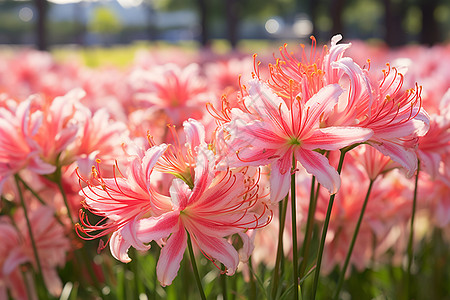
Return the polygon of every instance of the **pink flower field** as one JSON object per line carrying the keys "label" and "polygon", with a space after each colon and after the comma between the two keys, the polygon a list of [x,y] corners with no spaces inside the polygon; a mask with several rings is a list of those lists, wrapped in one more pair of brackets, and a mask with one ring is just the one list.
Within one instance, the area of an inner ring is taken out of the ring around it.
{"label": "pink flower field", "polygon": [[394,49],[345,40],[338,34],[323,46],[312,37],[308,44],[281,44],[278,50],[254,49],[249,53],[218,54],[210,50],[185,51],[181,48],[149,49],[135,54],[134,61],[125,67],[105,66],[89,68],[76,59],[57,60],[51,53],[32,50],[1,51],[0,64],[0,299],[395,299],[450,299],[450,46],[411,46]]}

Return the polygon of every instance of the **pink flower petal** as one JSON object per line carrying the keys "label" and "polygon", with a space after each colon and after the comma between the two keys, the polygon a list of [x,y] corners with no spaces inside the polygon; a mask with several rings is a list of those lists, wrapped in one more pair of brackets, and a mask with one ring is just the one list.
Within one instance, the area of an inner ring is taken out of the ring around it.
{"label": "pink flower petal", "polygon": [[204,151],[200,149],[199,150],[196,161],[195,172],[194,186],[192,192],[191,199],[197,199],[208,187],[211,183],[214,177],[214,175],[212,171],[214,166],[214,158],[209,156],[212,156],[212,152],[208,150]]}
{"label": "pink flower petal", "polygon": [[30,258],[25,254],[21,250],[18,246],[17,248],[9,249],[10,253],[6,258],[3,264],[2,271],[3,274],[8,275],[16,269],[22,264],[26,262],[30,262]]}
{"label": "pink flower petal", "polygon": [[291,180],[291,176],[290,172],[281,173],[280,166],[278,162],[276,162],[271,165],[270,182],[270,201],[273,203],[279,202],[288,194],[290,186]]}
{"label": "pink flower petal", "polygon": [[137,250],[144,251],[148,250],[150,247],[150,245],[146,245],[141,241],[138,239],[136,229],[137,225],[137,221],[133,220],[124,226],[120,231],[120,233],[125,240],[130,243],[133,247],[137,249]]}
{"label": "pink flower petal", "polygon": [[371,129],[356,127],[328,127],[326,128],[318,129],[307,139],[303,140],[304,144],[302,148],[310,150],[318,149],[327,150],[338,150],[348,146],[363,142],[369,139],[373,135],[373,131]]}
{"label": "pink flower petal", "polygon": [[154,240],[159,240],[159,239],[168,237],[172,232],[177,229],[178,222],[179,218],[179,211],[172,211],[164,214],[158,217],[147,218],[139,220],[136,227],[136,237],[144,243],[149,243]]}
{"label": "pink flower petal", "polygon": [[60,296],[62,291],[62,282],[55,268],[44,268],[43,271],[43,275],[46,287],[50,294],[56,297]]}
{"label": "pink flower petal", "polygon": [[175,209],[179,209],[182,210],[188,205],[192,192],[189,187],[183,180],[177,178],[173,180],[169,190],[171,198],[173,204]]}
{"label": "pink flower petal", "polygon": [[319,127],[320,117],[325,119],[328,115],[333,109],[338,102],[338,98],[343,91],[341,87],[337,84],[331,84],[322,88],[306,102],[304,109],[306,110],[308,117],[303,125],[304,130],[308,131],[313,129]]}
{"label": "pink flower petal", "polygon": [[336,170],[330,165],[327,158],[323,155],[314,151],[298,148],[295,153],[295,158],[299,161],[309,174],[313,175],[317,178],[318,182],[328,190],[330,194],[335,194],[339,190],[341,182],[340,177]]}
{"label": "pink flower petal", "polygon": [[120,232],[115,231],[112,235],[109,242],[111,254],[113,255],[113,257],[122,262],[127,263],[131,261],[131,259],[128,255],[128,249],[130,248],[131,244],[132,243],[130,243],[124,239],[120,233]]}
{"label": "pink flower petal", "polygon": [[190,118],[186,121],[183,122],[183,125],[186,136],[186,142],[191,150],[195,149],[195,147],[200,146],[204,146],[206,145],[205,140],[205,130],[203,125],[198,121]]}
{"label": "pink flower petal", "polygon": [[270,121],[270,123],[277,124],[280,129],[284,128],[288,128],[286,122],[289,118],[289,113],[286,104],[283,99],[279,97],[270,89],[259,80],[251,80],[249,83],[250,88],[249,91],[250,97],[246,99],[245,103],[248,107],[257,111],[260,116],[264,118],[264,120]]}
{"label": "pink flower petal", "polygon": [[187,245],[187,234],[184,228],[180,225],[177,231],[172,234],[168,240],[165,246],[162,248],[156,269],[157,273],[157,277],[162,286],[170,285],[176,276],[178,272],[183,255]]}
{"label": "pink flower petal", "polygon": [[232,275],[235,273],[237,266],[239,262],[239,257],[237,252],[234,248],[226,239],[208,236],[200,233],[195,235],[195,239],[199,247],[209,256],[219,261],[224,264],[227,269],[227,275]]}
{"label": "pink flower petal", "polygon": [[160,144],[162,145],[152,147],[145,152],[145,155],[142,160],[142,166],[144,174],[146,177],[142,179],[146,181],[147,189],[150,189],[150,177],[154,166],[158,160],[163,154],[166,150],[168,145],[164,144]]}
{"label": "pink flower petal", "polygon": [[406,176],[409,177],[413,176],[418,166],[417,157],[415,153],[412,149],[408,149],[401,145],[396,144],[388,141],[382,141],[380,144],[378,141],[374,142],[369,141],[370,146],[371,145],[383,154],[388,156],[394,161],[398,163],[405,168],[407,172]]}

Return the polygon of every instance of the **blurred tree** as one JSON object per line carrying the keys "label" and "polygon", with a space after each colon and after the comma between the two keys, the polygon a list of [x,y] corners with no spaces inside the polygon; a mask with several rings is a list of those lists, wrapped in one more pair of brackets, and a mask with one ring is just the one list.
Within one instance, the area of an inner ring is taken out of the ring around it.
{"label": "blurred tree", "polygon": [[435,12],[439,4],[439,0],[420,0],[419,4],[422,14],[422,28],[420,38],[420,43],[428,45],[433,45],[441,41],[440,33],[439,29],[439,25],[435,17]]}
{"label": "blurred tree", "polygon": [[331,2],[330,9],[331,9],[330,13],[332,21],[332,35],[337,34],[337,33],[345,35],[344,33],[344,29],[342,20],[342,16],[345,5],[345,0],[331,0]]}
{"label": "blurred tree", "polygon": [[203,47],[207,47],[209,44],[209,32],[208,28],[209,28],[208,20],[208,16],[210,12],[208,10],[208,1],[206,0],[197,0],[197,4],[200,18],[200,42]]}
{"label": "blurred tree", "polygon": [[239,37],[238,38],[239,18],[239,9],[237,0],[227,0],[225,1],[226,11],[226,17],[227,37],[228,39],[232,48],[234,49],[236,48]]}
{"label": "blurred tree", "polygon": [[318,7],[319,1],[315,0],[308,0],[308,12],[307,12],[310,17],[311,21],[313,25],[313,30],[312,35],[318,38],[318,32],[317,25],[318,11]]}
{"label": "blurred tree", "polygon": [[112,35],[119,33],[122,28],[122,24],[114,12],[109,8],[105,6],[100,6],[94,10],[93,16],[90,21],[88,25],[89,31],[101,35],[104,40],[104,43],[107,44]]}
{"label": "blurred tree", "polygon": [[42,51],[46,51],[48,47],[47,42],[47,31],[46,27],[47,19],[47,1],[45,0],[35,0],[35,2],[37,13],[36,35],[37,39],[36,44],[37,48]]}
{"label": "blurred tree", "polygon": [[385,41],[389,46],[394,47],[403,45],[406,41],[405,39],[406,33],[403,27],[405,16],[407,11],[405,1],[387,0],[383,0],[384,5],[385,9]]}
{"label": "blurred tree", "polygon": [[169,11],[185,9],[192,9],[194,6],[199,15],[199,28],[200,26],[199,35],[199,40],[202,46],[206,46],[209,44],[210,34],[209,30],[210,26],[210,17],[213,12],[210,5],[215,1],[201,0],[185,0],[153,0],[155,8],[158,10]]}

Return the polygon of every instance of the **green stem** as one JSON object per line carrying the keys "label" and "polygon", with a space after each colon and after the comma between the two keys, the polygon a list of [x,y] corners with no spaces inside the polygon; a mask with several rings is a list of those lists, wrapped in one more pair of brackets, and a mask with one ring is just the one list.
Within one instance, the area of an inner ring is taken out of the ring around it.
{"label": "green stem", "polygon": [[226,268],[223,264],[221,268],[222,271],[220,275],[220,279],[222,291],[222,299],[224,300],[228,300],[227,285],[227,275],[222,272],[225,272]]}
{"label": "green stem", "polygon": [[[315,300],[317,290],[320,273],[320,271],[325,241],[331,214],[332,209],[336,193],[330,196],[330,198],[322,231],[317,258],[316,268],[314,276],[313,289],[312,299]],[[349,149],[345,148],[341,150],[340,158],[337,171],[340,175],[342,168],[343,162],[346,154]]]}
{"label": "green stem", "polygon": [[250,285],[249,289],[250,289],[249,295],[249,299],[256,299],[256,285],[253,270],[252,261],[252,257],[250,256],[248,261],[249,269],[251,270],[250,275]]}
{"label": "green stem", "polygon": [[294,299],[298,300],[299,294],[298,285],[299,281],[298,276],[298,253],[297,238],[296,215],[296,182],[295,178],[296,170],[296,166],[297,160],[293,156],[293,167],[291,177],[291,203],[292,237],[293,262],[293,279],[294,295]]}
{"label": "green stem", "polygon": [[41,204],[46,205],[47,205],[43,199],[39,196],[37,192],[32,189],[17,173],[17,178],[27,190],[29,190],[32,194]]}
{"label": "green stem", "polygon": [[375,180],[370,180],[369,186],[363,203],[362,208],[360,213],[350,245],[349,249],[346,256],[344,264],[339,277],[338,284],[337,288],[334,295],[334,299],[337,300],[339,296],[343,283],[345,275],[350,259],[353,250],[362,221],[365,211],[369,198],[374,181]]}
{"label": "green stem", "polygon": [[202,300],[206,300],[206,297],[203,289],[196,262],[193,250],[190,234],[187,231],[187,239],[188,249],[192,266],[196,283],[198,287],[200,294]]}
{"label": "green stem", "polygon": [[31,292],[30,283],[27,277],[27,275],[24,270],[21,270],[21,271],[23,282],[26,288],[26,292],[28,299],[32,299],[33,296],[32,296]]}
{"label": "green stem", "polygon": [[407,249],[408,260],[407,271],[407,291],[408,299],[412,299],[412,292],[411,285],[412,277],[411,270],[413,259],[414,259],[413,254],[414,231],[414,223],[416,208],[417,197],[418,187],[418,183],[420,167],[420,161],[418,161],[418,165],[415,179],[414,196],[413,195],[412,211],[409,237]]}
{"label": "green stem", "polygon": [[316,205],[314,189],[315,187],[315,176],[312,176],[309,207],[306,226],[304,240],[302,245],[301,254],[302,260],[300,264],[300,268],[299,277],[303,278],[306,269],[309,252],[310,245],[314,220]]}
{"label": "green stem", "polygon": [[279,203],[279,209],[280,207],[279,216],[280,214],[279,223],[279,230],[278,237],[277,252],[275,266],[273,271],[272,286],[272,297],[274,300],[277,295],[280,275],[280,266],[281,260],[283,256],[283,231],[284,231],[288,199],[289,195],[286,195],[284,201]]}
{"label": "green stem", "polygon": [[37,247],[35,242],[33,233],[26,206],[25,202],[20,185],[20,182],[18,174],[14,175],[14,176],[22,208],[23,208],[24,214],[30,239],[32,245],[33,253],[35,257],[37,267],[38,271],[38,275],[39,281],[40,281],[45,285],[42,269],[37,249]]}
{"label": "green stem", "polygon": [[[18,174],[18,179],[27,190],[32,193],[32,194],[41,204],[46,205],[48,204],[45,202],[34,189],[29,186]],[[65,227],[64,223],[60,220],[56,213],[54,215],[57,222],[64,227]]]}
{"label": "green stem", "polygon": [[101,294],[101,284],[95,272],[93,265],[93,260],[88,254],[86,250],[86,247],[82,247],[78,250],[81,252],[81,257],[80,254],[77,250],[75,251],[74,252],[76,256],[81,263],[86,266],[87,271],[92,280],[94,286],[99,293],[100,296]]}
{"label": "green stem", "polygon": [[58,180],[56,180],[56,183],[60,191],[67,210],[67,214],[74,228],[75,224],[74,220],[72,216],[71,209],[69,205],[69,203],[62,185],[62,180],[60,176]]}

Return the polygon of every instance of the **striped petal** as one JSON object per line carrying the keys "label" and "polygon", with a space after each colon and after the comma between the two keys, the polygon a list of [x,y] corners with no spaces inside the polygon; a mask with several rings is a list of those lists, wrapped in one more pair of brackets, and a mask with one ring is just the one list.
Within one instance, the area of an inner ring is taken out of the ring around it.
{"label": "striped petal", "polygon": [[223,238],[219,238],[205,235],[200,233],[199,235],[195,234],[195,239],[202,251],[212,258],[217,260],[221,262],[226,267],[227,271],[227,275],[233,275],[237,268],[239,261],[239,257],[237,252],[233,246]]}
{"label": "striped petal", "polygon": [[162,249],[157,265],[156,269],[157,273],[157,277],[162,286],[166,286],[171,284],[176,276],[178,272],[182,258],[187,245],[187,234],[185,230],[182,226],[179,226],[177,231],[172,234],[168,240],[166,244]]}
{"label": "striped petal", "polygon": [[330,165],[327,158],[323,155],[314,151],[313,151],[300,148],[296,149],[295,156],[297,160],[301,163],[308,173],[313,175],[317,178],[318,182],[328,190],[330,194],[335,194],[339,190],[341,182],[340,177],[336,170]]}
{"label": "striped petal", "polygon": [[371,129],[356,127],[326,127],[328,128],[319,129],[314,132],[313,135],[303,141],[304,143],[303,148],[310,150],[318,149],[327,150],[338,150],[347,146],[353,145],[359,143],[364,142],[374,135]]}

